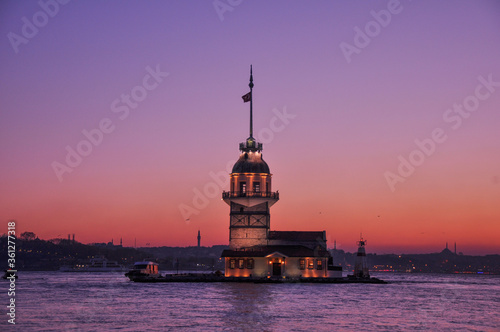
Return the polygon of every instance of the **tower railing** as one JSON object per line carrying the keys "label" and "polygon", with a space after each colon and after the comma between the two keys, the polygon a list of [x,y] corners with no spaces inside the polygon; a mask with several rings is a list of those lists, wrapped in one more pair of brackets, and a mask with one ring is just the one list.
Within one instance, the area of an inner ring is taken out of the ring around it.
{"label": "tower railing", "polygon": [[247,191],[243,192],[239,191],[223,191],[222,196],[223,199],[228,198],[249,197],[259,197],[266,198],[279,199],[279,192],[277,192]]}
{"label": "tower railing", "polygon": [[242,151],[249,150],[262,151],[263,149],[263,145],[264,144],[253,141],[248,141],[239,144],[239,149]]}

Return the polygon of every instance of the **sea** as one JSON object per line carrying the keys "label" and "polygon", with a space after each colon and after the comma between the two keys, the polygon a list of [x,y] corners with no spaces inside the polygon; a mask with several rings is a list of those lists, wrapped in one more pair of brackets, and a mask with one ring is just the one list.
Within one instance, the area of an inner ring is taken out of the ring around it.
{"label": "sea", "polygon": [[15,286],[15,325],[8,323],[8,293],[9,282],[2,279],[0,295],[3,311],[0,327],[3,331],[228,331],[500,331],[500,276],[464,274],[414,274],[380,273],[374,276],[389,282],[388,284],[319,284],[301,283],[279,284],[231,283],[135,283],[128,280],[123,273],[75,273],[53,272],[21,272]]}

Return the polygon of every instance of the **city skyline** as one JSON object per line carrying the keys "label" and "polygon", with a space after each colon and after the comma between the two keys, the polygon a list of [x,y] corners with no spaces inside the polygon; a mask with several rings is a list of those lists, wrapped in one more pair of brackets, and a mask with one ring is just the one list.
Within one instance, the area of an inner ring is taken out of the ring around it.
{"label": "city skyline", "polygon": [[[201,248],[208,248],[220,246],[228,247],[228,244],[202,245],[200,231],[199,229],[195,241],[197,243],[190,243],[183,246],[172,246],[166,245],[152,246],[151,243],[146,243],[142,246],[137,245],[137,240],[135,237],[132,241],[128,240],[129,243],[123,244],[123,238],[120,237],[119,239],[111,238],[111,240],[102,242],[94,242],[84,243],[82,244],[110,247],[114,247],[143,248],[163,247],[172,248]],[[67,238],[62,235],[64,234],[59,234],[55,237],[50,239],[40,239],[35,233],[27,231],[28,237],[35,236],[29,240],[39,239],[45,241],[50,241],[59,240],[62,241],[66,240],[74,243],[79,241],[75,238],[76,234],[67,234]],[[457,244],[455,241],[451,249],[448,240],[441,249],[432,252],[418,253],[421,254],[434,254],[448,251],[456,255],[463,255],[464,253],[457,249]],[[334,238],[333,243],[327,243],[328,247],[328,250],[336,250],[350,252],[338,247],[336,241]],[[21,239],[26,240],[26,233],[23,237],[21,234]],[[386,254],[401,254],[398,252],[391,253],[387,252]],[[378,254],[373,252],[372,252],[369,254]],[[360,238],[362,238],[362,234],[360,234]],[[356,253],[355,249],[352,253]],[[364,240],[365,244],[368,241]],[[58,241],[54,243],[59,243]]]}
{"label": "city skyline", "polygon": [[248,92],[249,68],[253,64],[254,136],[264,145],[263,156],[273,175],[273,191],[279,190],[280,200],[271,210],[271,230],[327,230],[329,246],[353,252],[361,232],[368,241],[367,253],[425,253],[442,251],[446,242],[457,243],[458,251],[470,255],[500,253],[500,164],[498,132],[500,96],[500,21],[500,5],[494,1],[422,3],[407,1],[289,3],[285,2],[207,2],[194,7],[184,3],[54,2],[8,2],[3,3],[1,33],[5,36],[0,51],[2,60],[0,143],[1,172],[0,215],[3,221],[17,220],[18,232],[32,231],[45,240],[74,233],[78,242],[90,243],[122,238],[125,246],[137,239],[137,246],[195,246],[197,230],[201,230],[204,245],[228,244],[228,212],[220,194],[229,188],[229,171],[239,155],[238,144],[248,137],[249,108],[240,98]]}

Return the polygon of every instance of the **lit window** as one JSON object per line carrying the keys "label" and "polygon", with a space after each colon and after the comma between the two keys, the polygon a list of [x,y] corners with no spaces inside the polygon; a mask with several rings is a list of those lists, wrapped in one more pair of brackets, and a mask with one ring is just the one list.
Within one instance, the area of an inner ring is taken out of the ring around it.
{"label": "lit window", "polygon": [[229,265],[230,269],[234,269],[235,267],[235,259],[231,259],[230,262],[230,267]]}
{"label": "lit window", "polygon": [[322,270],[322,261],[323,260],[319,259],[317,261],[317,270]]}
{"label": "lit window", "polygon": [[309,259],[308,262],[308,269],[314,269],[314,261],[313,259]]}
{"label": "lit window", "polygon": [[238,262],[238,268],[240,269],[244,269],[244,261],[243,259],[239,259]]}
{"label": "lit window", "polygon": [[253,182],[253,191],[257,193],[260,192],[260,183],[258,182]]}
{"label": "lit window", "polygon": [[299,266],[300,270],[305,270],[305,259],[300,259],[299,262]]}
{"label": "lit window", "polygon": [[247,262],[247,269],[253,269],[254,265],[254,259],[248,259]]}

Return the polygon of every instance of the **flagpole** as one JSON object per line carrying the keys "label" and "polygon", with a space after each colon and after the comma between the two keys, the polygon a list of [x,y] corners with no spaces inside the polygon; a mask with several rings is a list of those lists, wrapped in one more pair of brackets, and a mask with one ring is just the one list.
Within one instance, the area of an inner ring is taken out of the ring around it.
{"label": "flagpole", "polygon": [[254,85],[253,83],[252,66],[251,64],[250,83],[249,82],[250,91],[250,138],[253,138],[253,96],[252,89]]}

